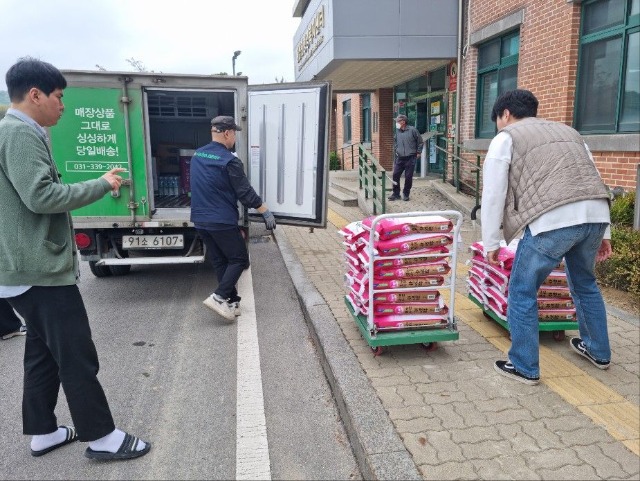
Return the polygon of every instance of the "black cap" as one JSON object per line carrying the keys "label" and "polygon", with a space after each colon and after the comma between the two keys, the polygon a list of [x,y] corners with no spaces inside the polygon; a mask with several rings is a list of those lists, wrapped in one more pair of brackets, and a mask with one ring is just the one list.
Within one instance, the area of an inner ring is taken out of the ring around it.
{"label": "black cap", "polygon": [[240,131],[243,129],[236,124],[233,117],[229,116],[217,116],[212,119],[211,124],[216,130],[220,131],[233,130]]}
{"label": "black cap", "polygon": [[407,116],[403,114],[399,114],[396,118],[396,121],[408,121],[408,117]]}

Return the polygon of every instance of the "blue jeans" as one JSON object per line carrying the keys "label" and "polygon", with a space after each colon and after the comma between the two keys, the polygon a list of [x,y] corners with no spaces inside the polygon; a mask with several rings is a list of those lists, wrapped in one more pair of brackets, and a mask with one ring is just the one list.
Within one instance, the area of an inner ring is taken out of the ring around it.
{"label": "blue jeans", "polygon": [[602,241],[607,224],[599,223],[592,223],[567,227],[541,233],[533,237],[528,227],[519,243],[511,272],[509,284],[507,317],[512,343],[509,353],[509,359],[517,371],[529,377],[538,377],[540,373],[539,366],[539,342],[537,292],[545,279],[564,257],[569,285],[575,305],[580,335],[589,353],[599,361],[609,361],[611,356],[607,325],[605,305],[594,274],[595,258]]}

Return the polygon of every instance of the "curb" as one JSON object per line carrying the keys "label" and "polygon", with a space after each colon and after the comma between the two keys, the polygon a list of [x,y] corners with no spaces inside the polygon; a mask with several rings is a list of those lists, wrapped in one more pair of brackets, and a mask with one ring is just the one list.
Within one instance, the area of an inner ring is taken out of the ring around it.
{"label": "curb", "polygon": [[349,344],[324,299],[308,278],[286,236],[274,229],[275,238],[300,300],[305,318],[317,347],[323,369],[330,385],[341,417],[362,475],[364,479],[379,480],[419,480],[423,479],[393,425]]}

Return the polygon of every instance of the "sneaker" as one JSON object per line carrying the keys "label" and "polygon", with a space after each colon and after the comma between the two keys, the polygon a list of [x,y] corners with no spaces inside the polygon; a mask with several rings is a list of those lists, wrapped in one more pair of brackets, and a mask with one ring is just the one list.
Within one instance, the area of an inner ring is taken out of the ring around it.
{"label": "sneaker", "polygon": [[401,198],[399,197],[401,196],[397,195],[394,194],[389,197],[388,198],[389,201],[393,201],[398,200]]}
{"label": "sneaker", "polygon": [[7,340],[17,336],[25,336],[27,332],[27,329],[25,325],[21,325],[19,329],[13,332],[8,333],[1,336],[2,341],[3,340]]}
{"label": "sneaker", "polygon": [[217,295],[214,293],[206,298],[203,302],[204,305],[216,312],[224,318],[230,321],[235,320],[234,307],[226,300]]}
{"label": "sneaker", "polygon": [[528,385],[537,385],[539,382],[539,377],[528,377],[517,371],[510,361],[496,361],[494,365],[495,370],[502,375],[509,378],[513,379]]}
{"label": "sneaker", "polygon": [[403,195],[402,200],[405,201],[409,201],[410,199],[411,198],[407,195]]}
{"label": "sneaker", "polygon": [[594,358],[588,351],[583,341],[579,338],[575,337],[570,340],[570,344],[573,350],[590,361],[598,368],[604,370],[608,369],[610,365],[610,361],[600,361]]}
{"label": "sneaker", "polygon": [[241,301],[235,301],[237,302],[232,302],[231,304],[234,310],[234,315],[237,317],[241,315],[240,302]]}

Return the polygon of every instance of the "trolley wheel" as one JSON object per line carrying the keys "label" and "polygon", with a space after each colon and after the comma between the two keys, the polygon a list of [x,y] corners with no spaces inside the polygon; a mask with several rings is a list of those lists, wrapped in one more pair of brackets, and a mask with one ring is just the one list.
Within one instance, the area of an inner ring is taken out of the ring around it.
{"label": "trolley wheel", "polygon": [[384,351],[384,347],[382,346],[371,346],[372,351],[374,355],[374,356],[378,356],[382,354]]}
{"label": "trolley wheel", "polygon": [[561,330],[557,330],[559,331],[553,331],[553,336],[554,340],[560,342],[565,340],[565,331]]}
{"label": "trolley wheel", "polygon": [[432,352],[438,349],[438,343],[436,342],[429,342],[425,343],[422,343],[423,348],[428,352]]}
{"label": "trolley wheel", "polygon": [[493,318],[485,311],[483,311],[483,313],[484,317],[488,319],[493,320]]}

